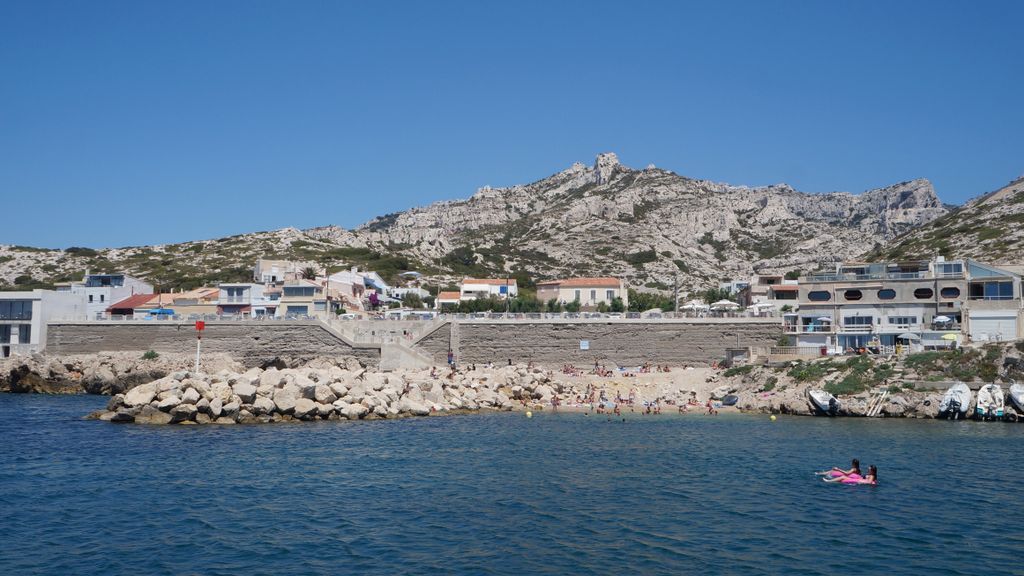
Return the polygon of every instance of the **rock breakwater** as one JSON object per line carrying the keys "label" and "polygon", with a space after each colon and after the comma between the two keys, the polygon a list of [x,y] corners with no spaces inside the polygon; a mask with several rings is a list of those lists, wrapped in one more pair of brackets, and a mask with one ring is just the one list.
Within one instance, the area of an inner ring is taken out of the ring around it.
{"label": "rock breakwater", "polygon": [[[194,423],[204,424],[266,423],[291,421],[380,419],[482,410],[510,410],[514,407],[508,373],[477,374],[448,378],[432,377],[429,372],[379,373],[362,368],[354,370],[339,366],[315,367],[308,366],[303,368],[267,369],[254,368],[241,373],[223,370],[213,375],[180,371],[113,396],[106,409],[89,416],[105,421],[156,424]],[[534,383],[534,378],[514,372],[511,379]]]}

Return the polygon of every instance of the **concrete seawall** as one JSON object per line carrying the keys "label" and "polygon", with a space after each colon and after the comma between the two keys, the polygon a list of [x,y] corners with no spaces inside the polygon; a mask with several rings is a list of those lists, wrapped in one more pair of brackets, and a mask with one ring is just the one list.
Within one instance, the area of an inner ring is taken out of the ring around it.
{"label": "concrete seawall", "polygon": [[684,364],[703,365],[725,357],[727,348],[773,346],[782,332],[778,319],[701,320],[589,322],[529,321],[462,322],[444,325],[417,340],[414,346],[437,363],[444,363],[450,346],[459,363],[506,363],[510,358],[513,363],[532,361],[544,365],[558,365],[572,363],[582,367],[593,364],[595,360],[617,366],[634,366],[646,363],[678,365]]}
{"label": "concrete seawall", "polygon": [[[341,358],[354,358],[369,366],[377,366],[380,359],[380,345],[352,343],[320,323],[279,321],[262,323],[253,321],[235,322],[209,322],[203,334],[203,351],[229,354],[247,366],[255,366],[278,357],[285,358],[307,359],[319,356],[331,356]],[[196,344],[195,323],[155,321],[151,322],[58,322],[49,324],[46,353],[59,355],[95,353],[109,351],[140,351],[153,350],[159,353],[194,353]]]}
{"label": "concrete seawall", "polygon": [[[438,365],[445,364],[450,349],[459,363],[518,363],[533,362],[554,367],[568,362],[583,367],[598,361],[613,366],[636,366],[646,363],[703,365],[725,357],[727,348],[774,346],[781,332],[777,319],[703,319],[699,320],[571,321],[546,320],[528,321],[462,321],[442,323],[412,341],[382,345],[402,348],[389,355],[388,368],[405,367],[402,358],[425,356]],[[277,357],[303,359],[323,356],[354,358],[370,366],[381,366],[381,343],[353,342],[349,337],[321,322],[286,322],[220,321],[208,323],[203,336],[203,351],[226,353],[252,367]],[[57,322],[49,324],[46,353],[61,355],[111,351],[155,351],[161,353],[189,353],[195,350],[195,332],[192,322]]]}

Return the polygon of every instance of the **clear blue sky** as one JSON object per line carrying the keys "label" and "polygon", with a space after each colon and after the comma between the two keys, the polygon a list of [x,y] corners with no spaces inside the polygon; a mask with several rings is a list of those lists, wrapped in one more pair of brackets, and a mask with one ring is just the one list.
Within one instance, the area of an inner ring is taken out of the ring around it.
{"label": "clear blue sky", "polygon": [[861,191],[917,177],[931,178],[942,200],[957,203],[1000,186],[1024,172],[1024,45],[1019,38],[1024,2],[552,2],[282,2],[237,1],[109,2],[0,0],[0,188],[4,215],[0,242],[54,247],[150,244],[216,237],[250,231],[335,224],[351,228],[377,215],[443,199],[466,198],[481,186],[530,182],[606,151],[616,151],[624,164],[639,167],[652,163],[688,176],[752,185],[786,182],[803,191]]}

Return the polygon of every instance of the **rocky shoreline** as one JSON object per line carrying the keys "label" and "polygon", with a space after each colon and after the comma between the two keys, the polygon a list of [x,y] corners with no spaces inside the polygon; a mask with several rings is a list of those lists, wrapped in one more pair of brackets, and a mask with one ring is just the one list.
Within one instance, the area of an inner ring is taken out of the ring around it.
{"label": "rocky shoreline", "polygon": [[[735,396],[734,409],[753,414],[815,415],[807,396],[808,390],[834,385],[856,373],[844,360],[802,365],[819,367],[814,379],[802,379],[800,365],[742,367],[738,369],[682,368],[623,376],[604,377],[572,370],[566,373],[531,366],[469,367],[451,375],[447,369],[383,372],[371,371],[352,359],[343,363],[324,357],[307,363],[277,358],[259,368],[247,369],[229,357],[203,357],[203,373],[190,373],[191,357],[140,358],[137,353],[110,353],[69,357],[36,356],[4,360],[0,367],[0,391],[65,394],[84,393],[113,395],[107,408],[91,417],[117,422],[174,423],[246,423],[325,419],[378,419],[471,412],[482,410],[550,410],[553,400],[565,409],[594,411],[593,397],[618,402],[625,413],[643,410],[644,403],[657,403],[663,413],[676,411],[689,401],[688,413],[704,412],[704,403]],[[890,377],[852,394],[840,394],[839,416],[866,417],[873,398],[884,387],[889,393],[879,408],[878,417],[936,418],[943,391],[913,384],[932,374],[895,365]],[[620,401],[631,396],[636,400],[632,406]],[[877,370],[890,370],[884,363]]]}
{"label": "rocky shoreline", "polygon": [[[37,354],[0,360],[0,392],[51,394],[90,394],[111,395],[122,393],[135,386],[156,380],[174,372],[189,369],[194,361],[193,355],[167,354],[151,358],[142,357],[136,352],[109,352],[109,353],[56,356]],[[210,354],[203,357],[203,366],[207,371],[242,370],[243,366],[229,356],[221,354]]]}

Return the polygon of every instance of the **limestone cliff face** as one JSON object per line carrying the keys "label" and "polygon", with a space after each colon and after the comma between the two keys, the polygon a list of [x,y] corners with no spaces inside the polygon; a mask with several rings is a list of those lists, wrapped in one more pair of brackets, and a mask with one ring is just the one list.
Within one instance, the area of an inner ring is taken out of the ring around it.
{"label": "limestone cliff face", "polygon": [[891,258],[931,257],[939,254],[951,258],[967,257],[991,263],[1021,266],[1024,260],[1024,175],[999,189],[976,198],[944,216],[925,225],[911,230],[880,249],[869,253],[868,257]]}
{"label": "limestone cliff face", "polygon": [[105,250],[43,251],[0,245],[0,279],[10,283],[23,274],[36,280],[55,281],[82,271],[123,270],[152,280],[165,287],[188,287],[199,282],[244,280],[257,255],[377,269],[420,269],[435,283],[452,282],[464,275],[525,273],[536,279],[576,275],[621,276],[638,289],[668,290],[677,278],[682,289],[703,289],[724,279],[749,277],[754,271],[779,272],[812,268],[824,261],[850,258],[882,246],[892,238],[943,216],[947,212],[927,180],[914,180],[856,195],[848,193],[807,194],[783,184],[757,187],[736,186],[685,177],[651,165],[639,171],[622,165],[615,154],[605,153],[588,166],[580,163],[533,183],[502,188],[483,187],[466,200],[441,202],[379,217],[351,231],[332,226],[301,231],[294,228],[172,245]]}
{"label": "limestone cliff face", "polygon": [[[439,262],[444,273],[445,259],[454,252],[473,255],[474,263],[493,272],[523,270],[535,277],[574,275],[614,275],[628,278],[632,286],[666,290],[678,277],[682,288],[702,288],[723,278],[744,277],[756,271],[784,271],[815,266],[820,262],[853,257],[908,230],[947,213],[928,180],[918,179],[857,195],[847,193],[803,194],[784,184],[759,187],[736,186],[689,178],[651,166],[640,171],[622,166],[614,154],[600,154],[592,166],[576,163],[566,170],[531,184],[502,188],[483,188],[467,200],[440,203],[378,218],[351,232],[370,245],[400,244],[408,255],[422,262]],[[341,242],[346,231],[336,228],[324,228],[307,232],[322,240]]]}

